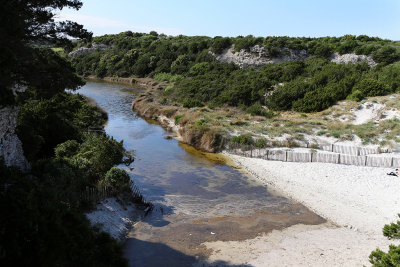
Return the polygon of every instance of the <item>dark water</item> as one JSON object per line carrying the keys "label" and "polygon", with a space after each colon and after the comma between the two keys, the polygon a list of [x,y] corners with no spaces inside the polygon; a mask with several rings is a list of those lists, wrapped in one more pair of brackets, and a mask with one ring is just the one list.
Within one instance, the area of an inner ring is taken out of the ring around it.
{"label": "dark water", "polygon": [[124,145],[127,150],[135,150],[136,160],[131,171],[132,178],[147,199],[155,204],[155,210],[134,227],[125,245],[125,254],[132,266],[189,266],[199,260],[206,259],[209,252],[200,244],[206,241],[227,240],[243,240],[274,229],[283,228],[298,223],[318,223],[321,219],[302,206],[275,194],[271,194],[267,188],[245,174],[221,162],[221,157],[215,159],[214,155],[207,155],[179,143],[175,139],[170,140],[164,139],[169,134],[159,126],[148,122],[136,116],[131,110],[131,103],[140,89],[118,84],[89,82],[78,92],[94,99],[108,114],[109,118],[105,132],[118,140],[124,140]]}

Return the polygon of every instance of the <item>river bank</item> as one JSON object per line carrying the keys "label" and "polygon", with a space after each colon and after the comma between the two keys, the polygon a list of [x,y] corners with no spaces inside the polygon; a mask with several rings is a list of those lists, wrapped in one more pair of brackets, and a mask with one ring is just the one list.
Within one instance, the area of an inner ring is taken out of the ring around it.
{"label": "river bank", "polygon": [[326,219],[328,223],[312,226],[298,225],[240,242],[212,242],[203,244],[214,251],[210,257],[210,261],[230,259],[231,264],[249,264],[253,266],[316,266],[324,264],[330,266],[354,266],[369,265],[368,258],[369,254],[378,247],[383,250],[387,250],[390,243],[400,244],[398,242],[390,241],[383,237],[382,232],[383,225],[396,221],[400,199],[398,192],[400,184],[400,178],[386,175],[391,169],[316,163],[300,163],[271,161],[249,158],[227,154],[233,161],[266,185],[271,186],[286,196],[298,201]]}
{"label": "river bank", "polygon": [[[196,176],[197,184],[186,184],[196,173],[196,169],[188,171],[188,176],[178,174],[192,162],[194,158],[187,158],[184,165],[174,166],[173,162],[167,163],[168,167],[155,165],[154,162],[163,162],[171,158],[171,154],[162,155],[169,140],[157,140],[162,143],[153,148],[149,162],[161,177],[147,175],[148,169],[135,170],[139,183],[154,181],[149,184],[152,188],[164,183],[161,210],[166,210],[166,206],[172,206],[181,212],[177,215],[171,214],[166,215],[154,214],[155,219],[150,218],[146,221],[138,224],[126,248],[126,255],[132,263],[141,262],[151,262],[158,253],[148,251],[150,247],[157,244],[166,244],[177,251],[183,251],[187,255],[207,255],[207,260],[201,263],[212,265],[216,263],[237,264],[250,264],[254,266],[300,266],[315,265],[344,266],[353,266],[368,265],[368,254],[377,247],[385,250],[390,242],[383,237],[380,231],[384,224],[390,222],[389,217],[381,218],[372,231],[364,231],[364,228],[354,223],[349,223],[353,230],[342,226],[329,217],[329,201],[340,199],[341,195],[334,195],[334,190],[350,188],[354,187],[362,177],[357,178],[354,182],[346,184],[345,180],[338,186],[321,194],[330,194],[328,200],[317,202],[322,207],[327,207],[327,213],[321,216],[327,216],[330,222],[313,219],[320,224],[314,225],[309,219],[311,215],[304,210],[299,213],[296,205],[289,213],[299,216],[298,220],[279,227],[275,226],[267,231],[265,227],[250,229],[255,215],[251,215],[245,223],[240,223],[241,217],[227,216],[226,212],[232,212],[232,208],[239,206],[239,211],[234,212],[243,217],[242,211],[254,212],[249,205],[261,207],[268,203],[268,197],[263,204],[265,193],[258,187],[263,178],[269,179],[272,171],[278,172],[272,177],[277,180],[287,179],[280,189],[276,183],[264,181],[264,185],[275,188],[285,195],[307,205],[317,212],[322,212],[294,196],[305,197],[316,193],[324,186],[322,182],[317,186],[312,182],[296,187],[306,171],[312,178],[318,180],[320,174],[313,169],[303,169],[308,164],[292,165],[281,165],[285,162],[273,162],[264,169],[255,169],[263,163],[257,161],[254,168],[247,164],[247,160],[257,160],[243,158],[242,169],[250,173],[258,180],[256,184],[252,184],[252,188],[257,188],[258,192],[242,194],[248,186],[241,181],[233,186],[237,199],[233,202],[231,191],[219,193],[215,200],[210,194],[218,187],[202,180],[203,176]],[[162,106],[164,114],[159,113],[159,109],[153,111],[148,109],[157,106],[151,95],[138,95],[150,106],[143,105],[141,110],[147,114],[146,118],[155,119],[168,129],[173,130],[182,141],[182,126],[179,122],[191,114],[176,120],[185,110],[175,106],[173,111],[168,111],[171,107]],[[109,124],[110,129],[115,128],[113,134],[118,137],[128,129],[136,129],[136,127],[121,126],[118,119],[118,125]],[[193,212],[200,217],[211,214],[210,206],[216,218],[211,220],[193,221]],[[130,137],[143,138],[142,132],[152,132],[147,124],[144,129],[137,129],[138,133],[129,133]],[[233,220],[237,220],[240,227],[232,228],[231,235],[221,240],[221,236],[227,229],[231,229]],[[366,215],[357,213],[359,220],[346,216],[363,226],[363,220],[368,220],[369,210]],[[326,170],[327,164],[318,165],[319,170],[332,174],[331,178],[341,170]],[[138,244],[142,246],[140,251],[151,255],[146,258],[139,252],[132,256],[128,251],[134,251]],[[219,184],[221,180],[220,173],[211,175],[207,172],[207,178],[219,177],[214,183]],[[345,178],[354,178],[359,169],[352,169]],[[174,179],[172,183],[166,182],[170,176],[162,174],[166,169]],[[143,151],[148,150],[150,144],[154,144],[154,138],[143,146]],[[186,186],[178,190],[175,186],[179,177],[183,178],[177,183]],[[211,111],[196,109],[199,114],[209,114]],[[362,171],[362,175],[370,175],[368,170],[380,168],[370,168]],[[290,184],[290,179],[294,179],[292,191],[287,191]],[[140,143],[132,143],[131,147],[140,148]],[[236,156],[229,155],[239,166]],[[105,106],[110,102],[108,98],[103,100]],[[205,192],[203,183],[211,188]],[[386,179],[386,169],[380,169]],[[282,216],[276,219],[276,223],[282,222]],[[239,232],[243,232],[242,238],[236,238]],[[286,178],[280,176],[291,170]],[[226,182],[232,182],[232,177],[227,177]],[[272,217],[263,215],[260,220]],[[245,197],[253,195],[250,202]],[[226,210],[227,203],[232,206],[230,209]],[[364,208],[369,209],[368,203],[365,203]],[[160,161],[154,160],[160,154]],[[225,224],[220,223],[222,215]],[[366,223],[366,229],[373,224]],[[358,167],[338,165],[338,167]],[[345,199],[351,204],[353,199]],[[336,211],[340,217],[340,207]],[[186,234],[182,237],[182,228]],[[165,247],[158,248],[165,252]],[[287,216],[285,210],[282,215]],[[201,188],[196,189],[199,183]],[[315,199],[321,197],[317,194]],[[176,258],[182,257],[175,254]],[[125,123],[131,123],[130,119]],[[224,169],[224,173],[230,170]],[[205,204],[199,207],[199,203]]]}
{"label": "river bank", "polygon": [[94,210],[90,212],[85,214],[88,219],[92,225],[98,227],[103,231],[109,234],[120,243],[123,243],[126,239],[128,232],[132,228],[134,223],[138,221],[142,218],[144,214],[143,209],[138,209],[134,203],[125,203],[117,198],[113,197],[102,200],[99,204],[97,204]]}
{"label": "river bank", "polygon": [[[198,266],[219,262],[225,262],[238,265],[247,264],[254,266],[309,266],[313,265],[346,266],[352,266],[369,265],[368,255],[378,247],[383,250],[387,250],[392,241],[387,240],[382,234],[383,225],[396,220],[400,201],[398,191],[400,180],[385,174],[393,170],[388,168],[378,168],[318,163],[300,163],[272,161],[242,157],[230,154],[225,154],[237,165],[267,186],[271,186],[283,195],[303,204],[329,221],[320,225],[297,225],[242,241],[226,241],[206,242],[202,244],[212,251],[207,261],[202,261]],[[156,107],[153,101],[149,101],[152,97],[152,93],[147,91],[142,94],[140,98],[133,103],[133,107],[144,117],[155,119],[165,128],[174,132],[178,140],[183,140],[182,135],[186,129],[172,119],[175,114],[181,115],[184,111],[174,108],[160,106]]]}

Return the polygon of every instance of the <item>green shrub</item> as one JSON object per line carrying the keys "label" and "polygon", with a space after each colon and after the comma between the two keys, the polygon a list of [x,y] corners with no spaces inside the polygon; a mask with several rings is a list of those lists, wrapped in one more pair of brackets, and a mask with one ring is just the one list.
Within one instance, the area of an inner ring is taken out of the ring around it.
{"label": "green shrub", "polygon": [[332,48],[328,45],[321,44],[317,45],[314,51],[314,55],[318,57],[325,58],[329,58],[332,54]]}
{"label": "green shrub", "polygon": [[[384,266],[400,266],[400,246],[393,245],[389,245],[389,252],[384,252],[378,248],[370,254],[369,258],[372,265],[377,267]],[[390,239],[400,239],[400,220],[395,223],[391,223],[390,225],[385,225],[383,229],[383,234]],[[400,213],[398,216],[400,217]]]}
{"label": "green shrub", "polygon": [[260,103],[256,103],[246,109],[246,113],[248,113],[252,115],[253,116],[263,116],[267,118],[271,118],[276,115],[272,111],[268,111],[264,108],[262,107]]}
{"label": "green shrub", "polygon": [[232,137],[230,140],[231,142],[236,143],[243,145],[254,145],[254,141],[253,137],[249,134],[243,134],[241,135]]}
{"label": "green shrub", "polygon": [[189,71],[189,75],[192,76],[204,75],[210,68],[210,64],[207,62],[200,62],[202,63],[198,63],[192,66]]}
{"label": "green shrub", "polygon": [[178,124],[181,119],[185,117],[185,115],[178,115],[176,116],[175,117],[175,124]]}
{"label": "green shrub", "polygon": [[252,115],[253,116],[260,115],[261,117],[264,111],[264,108],[260,105],[262,104],[257,103],[255,104],[254,104],[246,109],[246,113],[248,113]]}
{"label": "green shrub", "polygon": [[103,186],[111,187],[112,188],[114,192],[119,193],[124,192],[128,192],[131,190],[131,186],[132,182],[131,182],[129,174],[126,171],[116,167],[112,167],[105,175],[104,179],[99,183]]}
{"label": "green shrub", "polygon": [[357,102],[362,100],[364,97],[363,93],[359,90],[355,90],[345,99],[350,100],[357,101]]}
{"label": "green shrub", "polygon": [[25,155],[29,160],[50,157],[54,155],[54,148],[59,144],[68,140],[75,140],[80,141],[84,138],[82,132],[87,130],[90,127],[101,127],[105,121],[104,114],[97,107],[88,105],[82,96],[76,94],[60,93],[49,99],[37,100],[28,100],[25,104],[21,106],[18,120],[17,133],[22,142]]}
{"label": "green shrub", "polygon": [[164,91],[167,92],[171,91],[174,87],[174,85],[167,85],[169,86],[165,87]]}
{"label": "green shrub", "polygon": [[204,104],[200,101],[196,99],[187,99],[183,101],[183,107],[187,108],[200,107],[204,106]]}
{"label": "green shrub", "polygon": [[[400,222],[399,220],[395,223],[393,223],[385,225],[383,229],[383,234],[384,236],[389,238],[390,239],[399,239],[400,237]],[[400,214],[398,214],[399,219],[400,218]]]}
{"label": "green shrub", "polygon": [[379,63],[381,63],[385,65],[390,64],[400,59],[400,54],[396,49],[396,48],[388,46],[385,46],[381,48],[373,53],[372,56],[375,61]]}
{"label": "green shrub", "polygon": [[255,146],[258,148],[263,148],[267,147],[267,143],[266,139],[262,138],[260,138],[255,141]]}
{"label": "green shrub", "polygon": [[199,119],[201,120],[196,121],[194,125],[197,126],[205,126],[206,124],[206,120],[203,118]]}
{"label": "green shrub", "polygon": [[170,82],[178,82],[182,80],[183,78],[183,76],[181,75],[173,75],[169,73],[159,73],[154,76],[154,80],[161,82],[165,81]]}
{"label": "green shrub", "polygon": [[55,149],[55,153],[56,157],[61,159],[64,158],[70,158],[78,152],[80,145],[76,140],[69,140],[65,142],[57,145]]}
{"label": "green shrub", "polygon": [[355,91],[359,91],[365,96],[379,96],[388,94],[390,92],[390,88],[385,84],[374,79],[369,78],[365,78],[355,85],[353,89]]}
{"label": "green shrub", "polygon": [[225,49],[231,46],[232,43],[230,38],[227,37],[225,38],[218,36],[213,39],[213,43],[211,47],[211,48],[214,53],[220,53]]}

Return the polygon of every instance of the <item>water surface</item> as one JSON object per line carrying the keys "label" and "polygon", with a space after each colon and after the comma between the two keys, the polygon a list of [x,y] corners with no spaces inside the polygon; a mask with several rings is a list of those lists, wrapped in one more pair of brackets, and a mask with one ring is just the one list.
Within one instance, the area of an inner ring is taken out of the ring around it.
{"label": "water surface", "polygon": [[223,163],[221,156],[211,157],[173,139],[164,138],[171,135],[158,125],[139,118],[131,109],[131,103],[141,89],[118,84],[89,82],[78,92],[94,99],[108,114],[109,118],[105,131],[118,140],[124,140],[124,145],[127,150],[135,150],[136,158],[131,170],[127,169],[145,197],[155,205],[155,209],[133,228],[125,245],[125,255],[129,260],[131,266],[190,266],[199,260],[205,260],[210,253],[201,243],[208,241],[245,240],[275,229],[281,229],[298,223],[315,224],[323,222],[323,220],[303,206],[271,192],[264,186],[244,173]]}

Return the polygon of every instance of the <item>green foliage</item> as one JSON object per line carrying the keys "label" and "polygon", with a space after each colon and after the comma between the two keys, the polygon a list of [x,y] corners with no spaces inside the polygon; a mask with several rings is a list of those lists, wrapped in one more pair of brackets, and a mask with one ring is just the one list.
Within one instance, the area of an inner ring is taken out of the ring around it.
{"label": "green foliage", "polygon": [[235,143],[243,145],[254,145],[255,142],[254,141],[253,137],[249,134],[243,134],[241,135],[232,137],[230,140],[233,143]]}
{"label": "green foliage", "polygon": [[253,116],[263,116],[267,118],[271,118],[275,115],[274,114],[272,111],[268,111],[264,108],[262,107],[260,103],[256,103],[246,109],[246,113],[248,113],[252,115]]}
{"label": "green foliage", "polygon": [[390,89],[388,85],[385,84],[374,79],[369,78],[365,78],[355,85],[353,89],[355,91],[359,91],[361,92],[363,96],[376,96],[385,95],[389,93],[390,93]]}
{"label": "green foliage", "polygon": [[353,90],[353,92],[349,95],[348,95],[346,99],[349,100],[357,101],[357,102],[362,100],[364,98],[364,94],[359,90]]}
{"label": "green foliage", "polygon": [[376,51],[372,54],[373,59],[379,63],[381,63],[385,65],[390,64],[400,59],[400,54],[394,47],[388,46],[383,46],[383,47]]}
{"label": "green foliage", "polygon": [[316,46],[313,54],[318,57],[325,58],[329,58],[333,52],[331,47],[328,45],[322,44],[320,44]]}
{"label": "green foliage", "polygon": [[189,56],[185,55],[180,55],[171,65],[171,73],[176,74],[182,74],[186,73],[189,69],[190,65],[190,60]]}
{"label": "green foliage", "polygon": [[[390,245],[387,253],[377,248],[375,251],[371,252],[370,257],[369,255],[370,262],[373,266],[382,267],[391,266],[395,267],[396,266],[400,266],[400,246]],[[390,225],[385,225],[383,229],[383,234],[390,239],[396,239],[400,238],[400,220],[395,223],[391,223]],[[400,217],[400,214],[397,215]]]}
{"label": "green foliage", "polygon": [[[82,132],[90,126],[102,126],[105,120],[104,114],[95,107],[87,105],[81,96],[64,93],[65,88],[76,89],[84,83],[75,73],[69,62],[50,47],[64,48],[67,53],[73,46],[70,37],[91,39],[91,35],[79,24],[69,21],[58,21],[53,18],[64,8],[79,9],[83,4],[77,0],[19,1],[11,0],[2,3],[0,53],[0,105],[15,104],[21,105],[17,131],[32,168],[29,173],[23,173],[13,168],[6,167],[0,158],[0,213],[0,266],[127,266],[127,261],[123,258],[122,247],[108,235],[91,226],[83,213],[85,205],[81,195],[84,185],[95,185],[99,178],[89,181],[85,172],[75,166],[65,159],[72,156],[79,143],[85,138]],[[100,64],[100,52],[90,57],[90,68],[85,63],[77,66],[86,73],[95,73],[97,65],[108,71],[108,58]],[[16,102],[10,90],[16,86],[26,88],[25,93],[19,93]],[[59,158],[53,158],[55,146],[67,140],[75,140],[57,148]],[[84,166],[97,165],[93,162],[85,162]]]}
{"label": "green foliage", "polygon": [[129,174],[126,171],[116,167],[112,167],[105,175],[104,179],[101,181],[101,185],[110,187],[112,188],[114,192],[118,193],[123,192],[128,192],[131,190],[131,186],[132,182],[131,182]]}
{"label": "green foliage", "polygon": [[[400,221],[395,222],[397,223],[392,223],[384,226],[383,231],[383,235],[389,238],[390,239],[399,239],[400,237]],[[398,214],[399,219],[400,218],[400,214]]]}
{"label": "green foliage", "polygon": [[70,158],[72,157],[78,152],[80,144],[75,140],[69,140],[65,142],[57,145],[55,149],[55,155],[56,157],[61,159],[64,158]]}
{"label": "green foliage", "polygon": [[206,72],[210,70],[210,66],[209,62],[200,62],[202,63],[198,63],[192,66],[189,71],[189,75],[192,76],[204,75]]}
{"label": "green foliage", "polygon": [[79,208],[81,190],[76,190],[81,178],[79,174],[74,172],[68,165],[62,162],[52,160],[33,165],[32,175],[22,173],[15,169],[7,167],[0,161],[0,183],[8,187],[0,193],[0,212],[8,216],[0,216],[0,245],[0,266],[78,266],[82,264],[86,266],[128,266],[122,255],[122,247],[107,234],[101,232],[97,229],[92,227]]}
{"label": "green foliage", "polygon": [[170,82],[178,82],[182,80],[183,78],[183,76],[179,75],[173,75],[169,73],[159,73],[154,76],[154,80],[161,82],[165,81]]}
{"label": "green foliage", "polygon": [[185,99],[183,102],[183,107],[187,108],[200,107],[204,106],[204,104],[200,101],[196,99]]}
{"label": "green foliage", "polygon": [[177,115],[175,118],[175,124],[178,124],[181,119],[184,118],[185,115]]}
{"label": "green foliage", "polygon": [[[251,36],[230,38],[218,36],[214,38],[199,36],[190,37],[181,35],[176,37],[159,38],[154,35],[137,33],[119,33],[121,34],[95,37],[94,41],[114,46],[111,48],[71,59],[79,74],[94,74],[98,71],[102,75],[126,75],[149,76],[161,81],[175,82],[174,87],[168,89],[164,97],[175,99],[186,107],[206,106],[215,107],[227,105],[248,108],[258,103],[268,106],[272,110],[295,110],[303,112],[320,111],[343,99],[359,100],[363,97],[384,93],[388,85],[390,92],[395,92],[399,86],[398,65],[391,63],[399,59],[396,44],[388,40],[383,40],[375,37],[347,35],[340,37],[306,38],[276,37],[255,37]],[[274,57],[302,50],[313,56],[307,60],[265,65],[260,69],[239,69],[234,64],[218,63],[210,51],[218,54],[232,45],[238,50],[248,50],[255,45],[265,46],[267,56]],[[327,60],[333,52],[345,53],[372,54],[381,65],[371,69],[366,63],[352,64],[337,64]],[[366,93],[358,88],[353,90],[354,85],[367,78],[375,80],[382,84],[372,93]],[[248,112],[257,113],[256,107],[251,107]]]}
{"label": "green foliage", "polygon": [[267,103],[270,108],[276,110],[291,110],[293,102],[304,97],[305,93],[310,90],[310,84],[302,79],[298,79],[287,83],[284,86],[277,88],[269,98]]}
{"label": "green foliage", "polygon": [[83,83],[74,73],[68,62],[49,48],[38,47],[42,45],[61,47],[68,50],[72,48],[72,43],[68,37],[73,37],[91,39],[91,34],[84,30],[82,26],[76,23],[69,21],[54,21],[54,17],[61,9],[66,8],[79,9],[83,4],[79,1],[34,1],[28,0],[22,2],[13,0],[7,1],[2,6],[2,14],[0,21],[2,36],[0,56],[0,105],[10,104],[14,103],[11,90],[15,85],[26,86],[31,94],[36,94],[40,97],[51,97],[55,92],[59,92],[63,90],[67,87],[74,89]]}
{"label": "green foliage", "polygon": [[255,147],[259,148],[263,148],[267,147],[267,143],[266,139],[262,138],[260,138],[256,140],[255,143]]}
{"label": "green foliage", "polygon": [[225,49],[231,46],[232,43],[230,38],[227,37],[225,38],[218,36],[214,38],[213,43],[211,47],[211,50],[215,53],[220,53]]}
{"label": "green foliage", "polygon": [[107,171],[116,164],[122,163],[122,161],[124,154],[123,142],[118,142],[112,138],[104,134],[87,133],[89,134],[85,134],[85,140],[81,145],[79,150],[77,154],[75,154],[73,158],[77,159],[80,158],[85,159],[91,163],[91,172],[95,174],[98,177],[100,177]]}
{"label": "green foliage", "polygon": [[396,61],[396,63],[391,64],[382,68],[378,71],[371,72],[371,76],[377,78],[379,82],[386,84],[389,86],[391,92],[395,92],[399,91],[400,87],[400,63]]}
{"label": "green foliage", "polygon": [[197,126],[205,126],[206,124],[206,120],[203,118],[199,119],[198,121],[196,121],[194,125]]}
{"label": "green foliage", "polygon": [[169,85],[163,90],[166,92],[167,92],[174,88],[174,86],[173,85]]}
{"label": "green foliage", "polygon": [[28,100],[21,106],[18,120],[17,133],[22,142],[25,155],[30,160],[39,158],[43,158],[53,156],[55,146],[60,143],[70,140],[82,140],[82,132],[92,126],[101,126],[105,123],[104,114],[94,106],[88,105],[83,97],[76,94],[64,93],[60,93],[49,99],[41,100]]}
{"label": "green foliage", "polygon": [[256,38],[251,35],[244,37],[240,36],[234,39],[233,44],[234,42],[235,51],[239,51],[243,49],[245,50],[249,50],[251,46],[252,47],[256,45],[262,45],[264,41],[264,38],[260,37]]}
{"label": "green foliage", "polygon": [[370,254],[369,258],[372,265],[378,267],[396,267],[400,265],[400,246],[391,245],[390,244],[388,253],[386,253],[379,249],[377,249]]}

